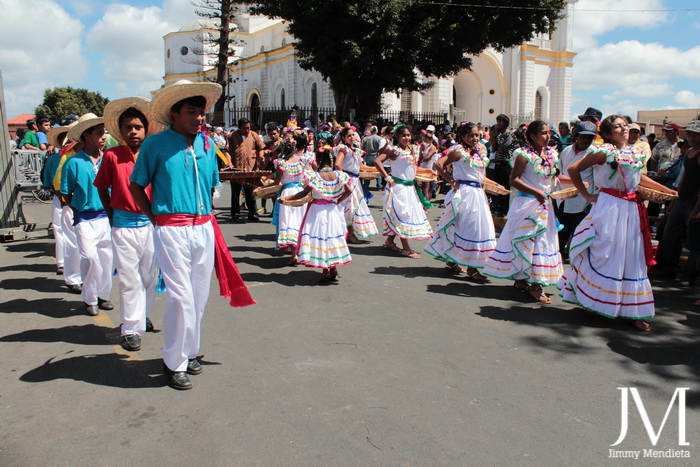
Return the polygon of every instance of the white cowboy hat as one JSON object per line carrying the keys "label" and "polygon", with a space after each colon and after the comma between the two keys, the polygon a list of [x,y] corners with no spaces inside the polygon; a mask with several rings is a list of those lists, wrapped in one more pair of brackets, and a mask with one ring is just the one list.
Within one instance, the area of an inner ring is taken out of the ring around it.
{"label": "white cowboy hat", "polygon": [[93,113],[88,113],[79,117],[78,121],[73,124],[69,129],[67,138],[72,141],[80,141],[83,133],[87,130],[94,127],[104,123],[104,118],[98,117]]}
{"label": "white cowboy hat", "polygon": [[152,116],[158,121],[166,125],[172,124],[172,119],[170,112],[173,105],[182,100],[190,97],[203,96],[206,101],[205,112],[211,110],[223,92],[223,88],[219,84],[210,82],[192,82],[188,80],[180,80],[172,84],[167,86],[158,91],[152,99],[150,108]]}
{"label": "white cowboy hat", "polygon": [[67,134],[71,126],[65,125],[67,126],[55,126],[50,129],[46,134],[49,144],[60,149],[62,145],[59,141],[59,137],[63,134]]}
{"label": "white cowboy hat", "polygon": [[109,133],[120,143],[124,143],[121,134],[119,126],[119,120],[122,114],[130,108],[134,108],[142,113],[148,121],[148,131],[147,136],[157,133],[163,130],[163,126],[154,119],[150,110],[150,100],[142,97],[127,97],[108,102],[104,109],[104,120],[105,126]]}

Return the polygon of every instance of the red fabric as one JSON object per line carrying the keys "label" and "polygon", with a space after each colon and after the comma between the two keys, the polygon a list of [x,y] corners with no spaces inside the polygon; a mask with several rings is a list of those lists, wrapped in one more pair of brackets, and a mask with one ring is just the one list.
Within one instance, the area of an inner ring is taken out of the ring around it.
{"label": "red fabric", "polygon": [[[134,200],[129,190],[130,178],[134,167],[135,161],[134,156],[128,147],[124,145],[120,145],[109,149],[104,152],[100,165],[100,168],[93,183],[97,188],[106,190],[111,188],[110,201],[110,207],[113,209],[119,209],[136,213],[143,214],[143,212]],[[151,200],[151,186],[146,188],[147,197]]]}
{"label": "red fabric", "polygon": [[258,303],[251,296],[227,247],[226,242],[215,217],[211,215],[211,219],[215,237],[215,270],[220,288],[220,295],[224,297],[230,297],[230,305],[233,307],[242,307]]}
{"label": "red fabric", "polygon": [[160,215],[156,215],[156,225],[161,226],[184,226],[201,225],[206,223],[213,219],[213,216],[207,215],[177,214],[162,214]]}
{"label": "red fabric", "polygon": [[651,241],[651,231],[647,211],[642,198],[635,192],[629,192],[605,188],[601,188],[600,191],[615,197],[626,200],[631,201],[636,203],[638,209],[640,221],[640,227],[643,235],[644,249],[646,265],[650,267],[656,264],[654,257]]}

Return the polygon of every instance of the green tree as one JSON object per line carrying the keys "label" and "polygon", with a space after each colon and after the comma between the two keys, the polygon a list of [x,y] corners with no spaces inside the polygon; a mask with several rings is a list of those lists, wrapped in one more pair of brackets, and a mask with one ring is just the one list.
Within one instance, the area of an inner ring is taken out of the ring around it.
{"label": "green tree", "polygon": [[500,51],[523,43],[531,39],[533,34],[552,31],[568,0],[496,0],[464,1],[442,0],[438,2],[414,0],[274,0],[250,2],[252,11],[288,21],[288,31],[297,39],[295,44],[302,68],[318,70],[329,81],[333,90],[338,114],[344,118],[352,107],[364,115],[378,111],[382,92],[423,91],[431,84],[418,80],[420,74],[427,77],[444,77],[471,66],[469,55],[477,55],[490,46]]}
{"label": "green tree", "polygon": [[228,61],[234,52],[234,38],[231,30],[235,26],[233,19],[237,10],[235,2],[231,0],[190,0],[195,7],[195,13],[199,16],[219,23],[215,33],[212,38],[202,38],[203,46],[202,50],[195,50],[195,54],[208,56],[207,49],[211,48],[216,51],[217,57],[214,64],[216,71],[216,76],[213,81],[221,85],[225,91],[215,105],[214,110],[214,125],[224,125],[224,108],[227,97]]}
{"label": "green tree", "polygon": [[85,89],[69,87],[58,87],[45,90],[43,103],[35,108],[35,113],[38,118],[48,117],[52,123],[58,123],[70,114],[75,114],[79,116],[90,112],[102,117],[104,107],[110,101],[98,92],[89,91]]}

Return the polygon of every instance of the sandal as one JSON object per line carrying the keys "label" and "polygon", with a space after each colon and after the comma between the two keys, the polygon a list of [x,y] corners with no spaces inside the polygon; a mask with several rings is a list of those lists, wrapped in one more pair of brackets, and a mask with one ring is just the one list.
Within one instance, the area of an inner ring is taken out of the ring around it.
{"label": "sandal", "polygon": [[467,270],[467,277],[468,279],[477,283],[483,283],[481,284],[489,283],[491,282],[489,278],[480,273],[478,270],[474,270],[474,272],[470,273]]}
{"label": "sandal", "polygon": [[330,273],[323,273],[319,279],[318,278],[318,283],[320,284],[324,284],[332,282],[331,281],[331,277]]}
{"label": "sandal", "polygon": [[460,267],[457,263],[446,263],[445,269],[452,272],[459,273],[465,273],[468,271]]}
{"label": "sandal", "polygon": [[383,245],[384,248],[391,251],[400,251],[400,249],[395,243],[391,242],[385,242]]}
{"label": "sandal", "polygon": [[647,321],[642,319],[643,320],[634,320],[634,326],[639,330],[643,332],[649,332],[651,331],[651,327]]}
{"label": "sandal", "polygon": [[361,240],[355,236],[351,237],[348,237],[346,241],[349,244],[365,244],[369,243],[369,242],[365,240]]}
{"label": "sandal", "polygon": [[529,292],[530,290],[530,286],[525,281],[521,280],[516,280],[513,285],[513,287],[519,290]]}
{"label": "sandal", "polygon": [[412,250],[400,250],[401,255],[402,255],[406,257],[414,259],[418,259],[421,258],[420,254]]}
{"label": "sandal", "polygon": [[336,279],[339,277],[338,272],[336,267],[335,266],[330,269],[329,279],[331,282],[335,282],[339,279]]}
{"label": "sandal", "polygon": [[544,292],[540,285],[530,285],[529,290],[530,294],[537,302],[545,304],[550,304],[551,300]]}
{"label": "sandal", "polygon": [[297,258],[292,258],[287,262],[287,266],[296,266],[298,263]]}

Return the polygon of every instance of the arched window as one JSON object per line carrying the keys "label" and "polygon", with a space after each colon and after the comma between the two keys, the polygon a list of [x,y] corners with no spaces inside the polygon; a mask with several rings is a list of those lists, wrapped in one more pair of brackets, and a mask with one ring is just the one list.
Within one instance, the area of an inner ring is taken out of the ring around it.
{"label": "arched window", "polygon": [[311,104],[312,108],[316,108],[318,105],[318,99],[317,84],[314,82],[311,87]]}
{"label": "arched window", "polygon": [[534,117],[535,120],[541,120],[542,118],[542,106],[543,100],[542,95],[539,90],[538,92],[537,90],[535,98]]}
{"label": "arched window", "polygon": [[280,93],[280,104],[281,108],[285,108],[286,106],[286,102],[285,89],[283,88]]}

